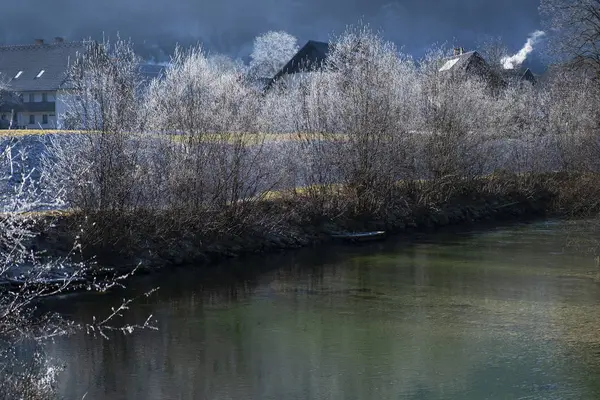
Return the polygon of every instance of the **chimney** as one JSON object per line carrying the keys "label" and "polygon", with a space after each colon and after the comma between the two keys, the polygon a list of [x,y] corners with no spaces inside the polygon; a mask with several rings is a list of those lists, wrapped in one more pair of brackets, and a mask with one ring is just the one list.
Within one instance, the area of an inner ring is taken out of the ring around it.
{"label": "chimney", "polygon": [[464,54],[464,48],[462,47],[457,47],[455,48],[454,49],[454,56],[458,56]]}
{"label": "chimney", "polygon": [[54,38],[54,43],[62,43],[64,42],[64,38],[60,37],[59,38],[58,36]]}
{"label": "chimney", "polygon": [[36,45],[40,45],[44,44],[44,40],[42,39],[35,39],[35,43]]}

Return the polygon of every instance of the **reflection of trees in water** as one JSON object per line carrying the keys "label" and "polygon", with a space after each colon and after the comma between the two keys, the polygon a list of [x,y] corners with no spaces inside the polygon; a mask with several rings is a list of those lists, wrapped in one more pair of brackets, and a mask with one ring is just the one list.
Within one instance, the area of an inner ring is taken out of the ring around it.
{"label": "reflection of trees in water", "polygon": [[[281,309],[282,298],[274,302],[260,296],[252,302],[243,302],[249,292],[244,285],[234,285],[223,288],[202,289],[195,293],[171,300],[163,299],[152,305],[160,328],[159,332],[143,333],[134,337],[116,338],[95,354],[87,347],[81,354],[92,354],[88,361],[101,366],[95,373],[84,368],[90,376],[78,372],[70,378],[86,382],[103,382],[103,388],[108,394],[134,397],[159,398],[170,393],[188,393],[192,396],[260,398],[295,393],[326,397],[344,393],[350,398],[367,398],[372,393],[380,393],[383,397],[397,393],[410,393],[413,385],[436,386],[426,377],[435,376],[437,360],[446,356],[444,352],[432,353],[428,349],[445,345],[445,339],[436,337],[431,325],[422,331],[417,327],[403,327],[401,320],[390,323],[390,315],[357,306],[356,301],[339,293],[322,307],[315,307],[311,300],[316,297],[295,292],[294,301]],[[312,268],[274,273],[290,293],[294,283],[326,293],[340,279],[352,287],[359,287],[366,282],[367,264],[363,263],[321,269],[318,274]],[[71,344],[72,349],[92,343],[84,337]],[[235,298],[242,300],[225,307],[210,307],[221,302],[228,303]],[[397,382],[390,387],[388,381]],[[391,334],[399,329],[398,336]]]}
{"label": "reflection of trees in water", "polygon": [[[594,386],[580,376],[597,369],[580,364],[583,355],[574,357],[563,339],[577,336],[585,338],[598,331],[592,320],[600,321],[597,311],[585,316],[598,299],[590,281],[560,277],[571,272],[568,255],[557,258],[549,253],[562,238],[544,233],[545,227],[531,226],[469,236],[452,236],[452,240],[397,246],[391,242],[380,247],[335,247],[323,252],[300,252],[263,261],[258,269],[246,262],[239,265],[247,271],[262,269],[263,273],[234,273],[240,281],[180,274],[172,285],[166,280],[159,294],[133,310],[132,318],[145,318],[150,310],[158,320],[159,330],[99,343],[80,335],[56,348],[75,367],[66,373],[65,388],[75,391],[92,383],[89,396],[96,398],[128,398],[161,399],[180,395],[184,398],[395,398],[448,397],[468,392],[478,399],[493,393],[521,396],[542,393],[559,394],[574,387],[552,387],[552,381],[567,381]],[[78,315],[90,315],[90,305],[81,305]],[[371,289],[373,296],[357,296],[361,289]]]}

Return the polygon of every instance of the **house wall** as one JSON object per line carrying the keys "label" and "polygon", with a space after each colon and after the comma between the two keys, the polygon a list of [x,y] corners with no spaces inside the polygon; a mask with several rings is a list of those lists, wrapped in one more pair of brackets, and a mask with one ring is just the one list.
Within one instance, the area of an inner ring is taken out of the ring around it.
{"label": "house wall", "polygon": [[[49,112],[21,112],[23,113],[18,113],[22,115],[21,122],[25,127],[25,129],[56,129],[56,114]],[[34,124],[30,124],[30,116],[33,116],[34,120]],[[47,123],[43,123],[44,119],[44,115],[46,115]]]}
{"label": "house wall", "polygon": [[[42,92],[38,92],[32,93],[34,102],[38,108],[32,108],[36,110],[41,109],[45,111],[20,111],[16,112],[12,123],[12,129],[65,129],[65,117],[67,113],[69,105],[74,99],[75,95],[65,90],[61,90],[54,92],[47,92],[47,102],[42,104]],[[8,128],[11,118],[11,111],[0,112],[0,129]],[[16,106],[27,109],[32,104],[29,101],[29,92],[23,94],[23,103]],[[45,114],[47,117],[47,124],[43,123]],[[32,114],[34,123],[30,124]]]}
{"label": "house wall", "polygon": [[[12,127],[22,129],[55,129],[57,122],[55,107],[56,94],[52,91],[40,92],[24,92],[20,94],[22,100],[22,104],[16,106],[17,109],[26,109],[23,111],[18,111],[13,114],[9,111],[0,113],[0,127],[4,128],[10,126],[10,122],[12,117]],[[38,103],[33,106],[32,103]],[[46,97],[44,100],[44,93]]]}
{"label": "house wall", "polygon": [[65,125],[64,123],[66,114],[68,110],[68,106],[74,99],[74,94],[68,91],[64,90],[59,90],[56,94],[56,119],[57,129],[64,129]]}
{"label": "house wall", "polygon": [[[46,99],[47,102],[55,102],[56,98],[56,92],[52,91],[48,91],[46,92],[26,92],[22,94],[24,103],[28,103],[32,100],[34,101],[32,102],[42,102],[43,100],[43,94],[45,93],[47,98]],[[33,96],[33,99],[31,99],[30,100],[30,95]]]}
{"label": "house wall", "polygon": [[[55,129],[57,124],[56,117],[56,113],[51,111],[45,112],[30,112],[27,111],[23,112],[16,112],[14,116],[12,125],[13,129]],[[11,113],[9,112],[0,113],[1,127],[7,127],[4,125],[10,125]],[[33,124],[29,123],[31,122],[30,116],[33,115]],[[48,123],[44,123],[44,114],[46,117]]]}

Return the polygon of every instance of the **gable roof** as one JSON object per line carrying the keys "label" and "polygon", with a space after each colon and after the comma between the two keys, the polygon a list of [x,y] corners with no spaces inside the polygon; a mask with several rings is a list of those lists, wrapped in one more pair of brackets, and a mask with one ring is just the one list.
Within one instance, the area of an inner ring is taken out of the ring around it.
{"label": "gable roof", "polygon": [[535,84],[537,80],[536,80],[535,76],[529,68],[528,67],[521,77],[521,81],[528,81]]}
{"label": "gable roof", "polygon": [[474,69],[489,69],[489,65],[485,61],[481,55],[476,51],[470,51],[462,54],[447,58],[444,62],[444,64],[440,67],[439,72],[451,71],[452,72],[475,72]]}
{"label": "gable roof", "polygon": [[64,43],[0,46],[0,82],[7,84],[9,89],[17,92],[36,91],[51,91],[59,89],[65,80],[68,67],[70,62],[75,60],[77,54],[86,51],[86,42],[62,42]]}
{"label": "gable roof", "polygon": [[280,70],[271,80],[269,84],[271,84],[282,76],[288,74],[298,73],[304,71],[314,71],[323,65],[329,53],[330,48],[329,43],[309,40]]}
{"label": "gable roof", "polygon": [[138,72],[143,82],[148,83],[153,79],[157,78],[161,78],[165,74],[167,67],[162,65],[156,64],[145,63],[141,63],[138,68]]}
{"label": "gable roof", "polygon": [[477,77],[484,80],[491,88],[506,87],[507,83],[500,74],[493,69],[477,51],[470,51],[462,54],[447,58],[438,70],[441,74],[457,77]]}
{"label": "gable roof", "polygon": [[534,75],[529,68],[525,69],[526,70],[520,69],[504,69],[502,72],[502,76],[505,81],[510,82],[518,83],[522,82],[527,81],[533,84],[537,83],[537,80]]}

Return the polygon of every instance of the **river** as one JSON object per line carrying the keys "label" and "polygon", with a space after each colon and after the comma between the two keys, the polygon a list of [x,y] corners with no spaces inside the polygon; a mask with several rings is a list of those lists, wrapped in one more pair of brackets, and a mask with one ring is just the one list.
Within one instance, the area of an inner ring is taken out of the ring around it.
{"label": "river", "polygon": [[62,359],[68,367],[61,376],[60,389],[65,399],[175,399],[600,399],[600,286],[593,257],[578,246],[567,246],[568,240],[576,242],[592,233],[587,227],[575,232],[566,222],[548,221],[508,226],[438,233],[414,238],[391,238],[384,242],[358,246],[330,246],[229,262],[208,273],[188,268],[165,274],[138,278],[126,292],[59,299],[55,307],[81,321],[102,313],[126,295],[160,285],[158,293],[133,305],[126,321],[140,323],[152,313],[159,331],[142,331],[126,336],[115,334],[108,341],[81,334],[50,344],[50,355]]}

